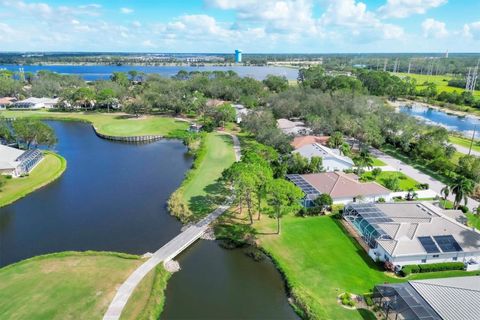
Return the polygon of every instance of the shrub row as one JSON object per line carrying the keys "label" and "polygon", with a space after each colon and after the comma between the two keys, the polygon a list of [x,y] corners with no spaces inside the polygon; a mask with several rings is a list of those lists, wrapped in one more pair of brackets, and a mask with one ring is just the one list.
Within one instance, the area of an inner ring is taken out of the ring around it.
{"label": "shrub row", "polygon": [[420,273],[440,271],[455,270],[464,270],[464,262],[446,262],[444,263],[423,264],[417,265],[405,265],[401,270],[402,276],[407,276],[412,273]]}

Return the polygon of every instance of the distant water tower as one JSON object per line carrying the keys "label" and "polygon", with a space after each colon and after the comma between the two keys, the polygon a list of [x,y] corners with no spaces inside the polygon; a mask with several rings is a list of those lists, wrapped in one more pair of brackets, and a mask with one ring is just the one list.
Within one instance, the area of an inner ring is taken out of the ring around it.
{"label": "distant water tower", "polygon": [[241,63],[242,61],[242,51],[237,49],[236,51],[235,49],[235,63]]}

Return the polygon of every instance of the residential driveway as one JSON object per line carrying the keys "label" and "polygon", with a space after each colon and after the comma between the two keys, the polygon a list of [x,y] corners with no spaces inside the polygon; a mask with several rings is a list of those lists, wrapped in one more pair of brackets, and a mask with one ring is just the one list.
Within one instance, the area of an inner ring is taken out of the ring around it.
{"label": "residential driveway", "polygon": [[[440,195],[440,190],[446,185],[441,182],[435,179],[413,167],[391,156],[384,153],[377,149],[371,148],[370,151],[372,155],[384,162],[389,166],[395,168],[414,179],[421,183],[428,183],[429,189],[434,191]],[[475,199],[468,198],[467,206],[472,210],[479,206],[480,203],[474,200]],[[453,196],[450,194],[449,200],[453,200]]]}

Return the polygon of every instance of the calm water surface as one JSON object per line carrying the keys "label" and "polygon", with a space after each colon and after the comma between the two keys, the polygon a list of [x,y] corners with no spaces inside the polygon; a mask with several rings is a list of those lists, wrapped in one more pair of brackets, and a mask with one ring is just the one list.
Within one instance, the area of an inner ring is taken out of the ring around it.
{"label": "calm water surface", "polygon": [[469,116],[463,117],[448,114],[442,111],[425,107],[420,105],[416,105],[412,106],[404,106],[399,108],[400,112],[416,117],[425,122],[431,124],[442,126],[451,131],[457,131],[462,133],[467,136],[471,136],[473,132],[475,126],[477,126],[477,133],[480,128],[480,121],[478,118]]}
{"label": "calm water surface", "polygon": [[[67,159],[68,168],[61,178],[49,185],[6,207],[0,208],[0,267],[39,254],[69,250],[105,250],[141,254],[155,251],[180,232],[181,224],[167,213],[166,202],[170,194],[179,186],[192,161],[186,154],[186,149],[180,141],[163,141],[140,145],[117,143],[101,139],[95,136],[90,126],[82,123],[58,122],[48,122],[55,130],[60,141],[54,149]],[[215,318],[286,319],[297,318],[288,304],[284,285],[279,274],[270,261],[256,263],[239,250],[224,250],[212,241],[199,241],[178,257],[182,270],[173,275],[168,285],[164,319],[211,319]]]}
{"label": "calm water surface", "polygon": [[[34,73],[40,70],[47,70],[63,74],[71,74],[78,75],[86,80],[90,81],[109,78],[113,72],[127,72],[131,70],[135,70],[146,73],[160,74],[161,76],[170,77],[176,74],[181,70],[192,71],[224,71],[233,70],[242,77],[246,76],[254,78],[258,80],[262,80],[269,74],[284,76],[291,80],[297,79],[298,73],[297,69],[281,67],[267,66],[214,66],[200,67],[178,66],[131,66],[127,65],[117,66],[100,65],[96,66],[71,66],[51,65],[47,66],[27,65],[23,65],[24,71]],[[18,71],[20,66],[14,65],[0,65],[0,70],[2,68],[13,71]]]}

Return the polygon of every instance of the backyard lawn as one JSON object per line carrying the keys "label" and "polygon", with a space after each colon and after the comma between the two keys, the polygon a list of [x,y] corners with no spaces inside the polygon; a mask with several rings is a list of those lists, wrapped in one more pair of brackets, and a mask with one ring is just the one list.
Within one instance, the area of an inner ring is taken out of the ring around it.
{"label": "backyard lawn", "polygon": [[21,198],[58,178],[66,169],[66,161],[62,156],[49,152],[46,153],[44,158],[33,170],[28,176],[14,179],[5,179],[6,183],[2,188],[0,192],[0,207],[11,203]]}
{"label": "backyard lawn", "polygon": [[[338,221],[331,217],[327,216],[302,218],[298,217],[288,216],[282,219],[282,234],[278,235],[271,233],[275,230],[275,220],[265,216],[255,227],[259,233],[260,245],[269,252],[285,275],[293,293],[297,297],[308,306],[315,318],[322,319],[363,319],[362,314],[358,311],[347,310],[339,306],[336,301],[336,296],[345,291],[357,294],[367,293],[373,289],[374,285],[386,282],[399,282],[404,280],[390,277],[377,267],[355,240],[348,235]],[[473,275],[462,271],[453,271],[421,274],[409,277],[408,279],[417,279]]]}
{"label": "backyard lawn", "polygon": [[468,224],[473,227],[474,227],[478,230],[480,230],[480,215],[476,214],[468,213],[466,215],[468,219]]}
{"label": "backyard lawn", "polygon": [[115,295],[116,289],[143,261],[136,256],[111,253],[85,252],[84,253],[67,252],[36,257],[0,269],[0,312],[2,319],[27,319],[32,320],[39,319],[101,319],[109,304]]}
{"label": "backyard lawn", "polygon": [[[366,181],[375,181],[383,186],[387,187],[386,181],[397,176],[399,184],[398,183],[399,191],[407,191],[411,189],[418,190],[418,184],[420,183],[401,172],[389,171],[382,171],[378,176],[374,177],[372,172],[366,172],[362,175],[362,179]],[[392,190],[395,191],[397,190]]]}
{"label": "backyard lawn", "polygon": [[379,167],[386,166],[386,163],[385,163],[379,159],[374,157],[372,157],[373,161],[373,164],[371,164],[375,167]]}
{"label": "backyard lawn", "polygon": [[174,137],[187,130],[188,126],[187,122],[176,120],[174,118],[157,116],[143,116],[138,118],[121,113],[112,114],[92,112],[59,112],[37,111],[1,111],[0,116],[11,118],[26,117],[42,119],[73,120],[84,121],[92,123],[100,133],[107,135],[118,136],[160,135],[167,137]]}

